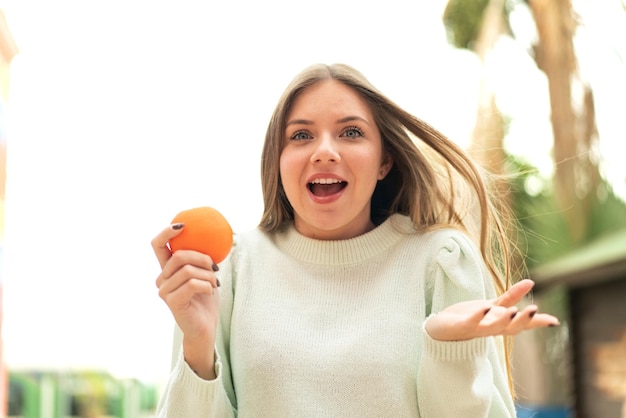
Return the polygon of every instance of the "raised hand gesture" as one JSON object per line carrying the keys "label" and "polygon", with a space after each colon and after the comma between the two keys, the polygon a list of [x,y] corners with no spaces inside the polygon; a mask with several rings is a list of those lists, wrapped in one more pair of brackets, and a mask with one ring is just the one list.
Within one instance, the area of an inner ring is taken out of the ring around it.
{"label": "raised hand gesture", "polygon": [[445,341],[459,341],[482,337],[500,335],[516,335],[522,331],[540,327],[555,326],[559,324],[558,318],[544,313],[538,313],[537,305],[528,305],[520,311],[516,305],[531,291],[534,285],[533,280],[525,279],[515,284],[499,297],[491,300],[476,300],[461,302],[450,306],[428,319],[424,328],[433,339]]}

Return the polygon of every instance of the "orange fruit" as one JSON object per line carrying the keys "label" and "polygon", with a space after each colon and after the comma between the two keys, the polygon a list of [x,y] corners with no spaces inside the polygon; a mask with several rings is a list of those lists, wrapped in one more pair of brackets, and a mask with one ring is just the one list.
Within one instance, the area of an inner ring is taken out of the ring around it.
{"label": "orange fruit", "polygon": [[214,208],[208,207],[197,207],[191,209],[185,210],[177,214],[173,219],[171,223],[183,223],[184,227],[181,233],[169,241],[169,245],[172,253],[180,249],[193,250],[209,255],[216,264],[224,260],[232,248],[233,240],[233,232],[231,226],[222,214]]}

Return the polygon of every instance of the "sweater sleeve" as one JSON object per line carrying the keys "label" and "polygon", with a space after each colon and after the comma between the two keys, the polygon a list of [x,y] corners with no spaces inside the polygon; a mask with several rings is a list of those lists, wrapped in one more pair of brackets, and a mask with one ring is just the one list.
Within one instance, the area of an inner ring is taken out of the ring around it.
{"label": "sweater sleeve", "polygon": [[[218,352],[215,368],[217,378],[213,380],[204,380],[196,375],[185,361],[182,350],[178,349],[177,357],[170,376],[157,408],[157,418],[164,418],[235,417],[235,412],[231,406],[223,384],[223,364]],[[181,338],[175,338],[179,343]],[[177,329],[176,333],[181,334]]]}
{"label": "sweater sleeve", "polygon": [[174,332],[172,358],[172,369],[169,379],[159,400],[156,417],[161,418],[227,418],[236,416],[236,400],[230,370],[229,342],[230,338],[230,322],[231,318],[235,283],[235,274],[232,261],[236,247],[236,240],[229,257],[220,266],[218,277],[221,283],[220,292],[220,316],[216,339],[216,359],[215,370],[216,378],[212,380],[205,380],[197,376],[185,361],[182,346],[182,333],[177,325]]}
{"label": "sweater sleeve", "polygon": [[[502,337],[479,338],[466,341],[440,341],[432,339],[422,326],[423,350],[419,368],[417,381],[419,409],[422,418],[470,417],[474,418],[487,417],[498,418],[515,417],[515,410],[508,384]],[[427,305],[431,310],[425,314],[431,315],[453,304],[466,300],[486,299],[495,297],[494,286],[479,253],[471,241],[459,232],[455,232],[439,241],[428,283]]]}

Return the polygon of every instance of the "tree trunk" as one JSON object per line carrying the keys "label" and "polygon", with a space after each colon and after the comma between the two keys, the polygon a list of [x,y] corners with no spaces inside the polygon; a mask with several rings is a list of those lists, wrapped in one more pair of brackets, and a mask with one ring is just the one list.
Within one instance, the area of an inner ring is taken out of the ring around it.
{"label": "tree trunk", "polygon": [[472,156],[476,160],[484,167],[493,173],[502,174],[504,170],[505,155],[503,150],[504,128],[503,118],[495,102],[495,92],[490,79],[490,63],[489,56],[500,36],[504,31],[503,9],[505,0],[491,0],[484,12],[481,27],[473,49],[481,61],[482,69],[480,84],[478,113],[472,136],[471,142],[468,150]]}
{"label": "tree trunk", "polygon": [[539,41],[535,48],[535,59],[538,66],[547,76],[549,87],[552,126],[554,137],[553,157],[555,162],[555,195],[562,209],[574,244],[582,242],[587,235],[590,208],[595,200],[595,194],[600,178],[597,164],[592,155],[592,146],[597,137],[593,97],[590,87],[582,80],[578,71],[573,41],[577,23],[570,0],[530,0],[528,3],[532,12],[539,35]]}
{"label": "tree trunk", "polygon": [[[491,190],[497,194],[496,204],[500,205],[502,210],[506,213],[510,212],[512,203],[509,183],[505,179],[507,157],[504,148],[504,127],[505,123],[496,102],[495,90],[491,78],[493,71],[490,64],[493,60],[490,55],[501,35],[506,32],[506,28],[504,10],[505,0],[490,0],[484,12],[480,30],[476,39],[473,50],[481,60],[482,67],[477,117],[468,151],[479,164],[490,172],[496,174],[496,183],[491,185]],[[516,282],[524,271],[524,261],[520,254],[514,252],[511,256],[512,270],[512,281]],[[509,222],[505,222],[506,232],[511,242],[515,242],[517,238],[517,228]]]}

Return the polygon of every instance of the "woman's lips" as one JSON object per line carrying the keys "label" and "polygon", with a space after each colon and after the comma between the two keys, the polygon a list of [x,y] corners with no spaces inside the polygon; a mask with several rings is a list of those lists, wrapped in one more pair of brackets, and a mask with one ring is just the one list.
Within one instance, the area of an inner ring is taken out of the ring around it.
{"label": "woman's lips", "polygon": [[316,178],[307,184],[310,196],[315,203],[330,203],[338,199],[342,194],[343,190],[347,187],[348,183],[345,181],[335,178]]}
{"label": "woman's lips", "polygon": [[312,182],[308,183],[308,188],[315,196],[320,197],[326,197],[337,193],[347,186],[347,182],[336,179],[328,178],[330,179],[325,179],[317,179]]}

